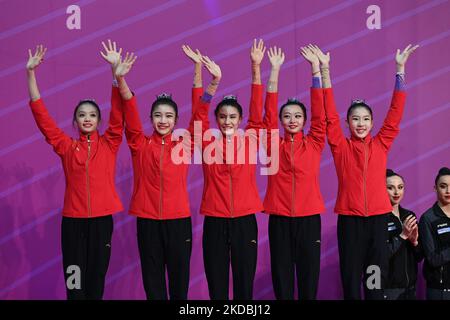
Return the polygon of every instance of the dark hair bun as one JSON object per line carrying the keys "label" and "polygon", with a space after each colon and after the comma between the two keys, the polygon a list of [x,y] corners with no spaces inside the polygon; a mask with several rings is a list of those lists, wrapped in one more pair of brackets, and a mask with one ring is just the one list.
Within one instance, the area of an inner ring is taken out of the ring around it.
{"label": "dark hair bun", "polygon": [[450,175],[450,169],[447,167],[444,167],[440,168],[438,173],[435,179],[435,184],[436,186],[441,176],[443,176]]}
{"label": "dark hair bun", "polygon": [[163,92],[164,93],[162,93],[158,95],[157,96],[157,100],[165,99],[173,101],[172,96],[172,94]]}
{"label": "dark hair bun", "polygon": [[289,97],[286,103],[287,104],[300,104],[300,102],[297,98],[293,97],[290,98]]}
{"label": "dark hair bun", "polygon": [[399,174],[395,172],[391,169],[387,169],[386,172],[386,178],[387,178],[391,177],[396,176],[400,178],[404,181],[406,180]]}
{"label": "dark hair bun", "polygon": [[388,177],[396,175],[396,173],[391,169],[387,169],[386,172],[386,176]]}
{"label": "dark hair bun", "polygon": [[237,96],[235,95],[231,95],[231,94],[229,95],[225,95],[222,100],[223,101],[225,101],[230,100],[238,102],[237,101]]}

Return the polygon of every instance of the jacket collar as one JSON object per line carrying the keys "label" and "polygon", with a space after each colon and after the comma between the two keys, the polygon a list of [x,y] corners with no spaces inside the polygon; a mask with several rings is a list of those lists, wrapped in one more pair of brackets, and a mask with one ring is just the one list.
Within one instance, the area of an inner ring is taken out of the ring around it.
{"label": "jacket collar", "polygon": [[164,136],[160,134],[155,130],[156,131],[153,131],[151,138],[155,143],[160,144],[166,144],[171,142],[171,136],[172,132],[169,133],[165,135]]}
{"label": "jacket collar", "polygon": [[[95,131],[89,134],[90,142],[98,141],[99,136],[98,131],[99,130],[95,130]],[[80,142],[87,142],[88,135],[80,132]]]}
{"label": "jacket collar", "polygon": [[284,139],[285,143],[295,141],[293,142],[298,142],[302,141],[304,134],[303,135],[303,130],[295,134],[288,133],[285,129],[284,135]]}
{"label": "jacket collar", "polygon": [[362,142],[366,144],[370,142],[372,139],[371,133],[369,131],[369,133],[366,137],[362,139],[357,137],[352,134],[351,133],[351,137],[350,139],[355,142]]}
{"label": "jacket collar", "polygon": [[443,211],[441,207],[439,205],[437,200],[433,206],[433,210],[437,216],[442,217],[444,217],[450,219]]}
{"label": "jacket collar", "polygon": [[221,141],[225,144],[226,142],[230,142],[233,140],[238,139],[242,136],[236,132],[232,135],[227,136],[221,132],[219,135],[213,135],[214,139]]}

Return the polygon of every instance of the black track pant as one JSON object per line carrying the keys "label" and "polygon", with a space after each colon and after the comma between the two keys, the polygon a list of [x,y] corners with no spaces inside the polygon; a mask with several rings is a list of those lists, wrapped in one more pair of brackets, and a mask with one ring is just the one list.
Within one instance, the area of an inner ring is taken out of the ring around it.
{"label": "black track pant", "polygon": [[233,281],[233,300],[251,300],[253,296],[253,284],[256,270],[257,254],[257,223],[255,214],[245,216],[236,218],[219,218],[206,216],[204,220],[203,237],[203,254],[205,271],[208,284],[210,299],[215,300],[228,300],[230,260],[232,269]]}
{"label": "black track pant", "polygon": [[320,269],[321,227],[321,220],[320,215],[316,215],[304,217],[289,217],[274,215],[270,215],[269,220],[269,236],[271,260],[272,280],[275,295],[278,300],[294,300],[295,272],[297,277],[298,296],[299,300],[312,300],[316,299]]}
{"label": "black track pant", "polygon": [[361,300],[361,280],[363,280],[363,285],[366,299],[375,300],[383,300],[383,289],[386,282],[386,276],[388,269],[389,256],[388,255],[388,231],[386,227],[387,221],[387,214],[367,217],[339,215],[337,228],[341,278],[344,294],[344,299],[349,300]]}
{"label": "black track pant", "polygon": [[171,300],[186,300],[188,295],[190,266],[190,260],[192,248],[192,232],[191,217],[186,218],[165,220],[160,220],[137,218],[137,233],[143,282],[146,295],[148,300],[167,300],[166,271],[167,266],[167,271],[169,286],[169,294]]}
{"label": "black track pant", "polygon": [[98,299],[102,299],[104,290],[105,278],[108,269],[111,251],[111,240],[113,229],[113,219],[111,215],[95,218],[74,218],[62,217],[62,223],[61,236],[62,242],[63,264],[67,296],[68,300]]}
{"label": "black track pant", "polygon": [[411,288],[390,288],[384,289],[384,296],[385,300],[416,300],[416,291],[415,287]]}

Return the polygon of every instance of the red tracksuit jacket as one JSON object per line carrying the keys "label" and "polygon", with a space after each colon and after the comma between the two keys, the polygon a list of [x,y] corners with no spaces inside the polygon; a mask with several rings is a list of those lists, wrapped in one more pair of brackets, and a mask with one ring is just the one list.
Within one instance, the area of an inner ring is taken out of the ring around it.
{"label": "red tracksuit jacket", "polygon": [[49,114],[42,99],[29,103],[36,122],[40,130],[44,135],[48,143],[53,146],[54,150],[61,158],[66,180],[66,186],[62,216],[76,218],[91,218],[109,215],[123,210],[122,204],[117,194],[114,181],[115,173],[116,155],[122,140],[123,118],[121,107],[121,100],[118,88],[113,87],[112,92],[110,119],[108,128],[102,136],[96,131],[89,136],[80,134],[80,138],[77,140],[70,137],[61,130]]}
{"label": "red tracksuit jacket", "polygon": [[[325,212],[324,203],[320,189],[319,174],[321,154],[325,144],[326,122],[323,101],[323,92],[321,88],[311,88],[311,127],[309,132],[305,137],[302,132],[293,135],[285,132],[284,138],[279,137],[279,168],[276,174],[268,176],[268,185],[264,203],[264,209],[266,213],[293,217],[309,216]],[[266,99],[264,123],[268,130],[278,129],[278,114],[277,110],[278,100],[278,93],[271,93],[267,92]],[[277,156],[272,151],[268,143],[268,155]]]}
{"label": "red tracksuit jacket", "polygon": [[[157,219],[173,219],[189,217],[190,213],[189,198],[187,190],[187,179],[189,164],[185,163],[176,164],[172,160],[171,155],[174,149],[181,147],[186,152],[191,152],[193,147],[193,116],[188,130],[191,136],[190,144],[185,140],[171,141],[171,133],[163,137],[155,131],[150,137],[144,135],[138,111],[136,99],[134,95],[130,100],[124,100],[124,111],[126,126],[126,135],[129,147],[131,151],[134,171],[134,186],[129,213],[142,218]],[[195,87],[192,91],[192,110],[199,108],[208,108],[207,104],[200,99],[203,89]]]}
{"label": "red tracksuit jacket", "polygon": [[[203,161],[204,187],[202,201],[200,211],[204,215],[217,217],[232,218],[239,217],[259,212],[263,210],[263,206],[260,199],[256,183],[256,164],[250,164],[250,157],[256,156],[257,150],[258,138],[256,133],[249,136],[240,136],[236,134],[232,138],[234,142],[233,154],[234,158],[233,164],[228,164],[226,160],[227,154],[227,139],[222,136],[215,140],[203,142]],[[248,123],[245,129],[258,129],[262,128],[262,95],[263,89],[262,85],[252,85],[252,95],[250,105],[250,110]],[[196,110],[197,118],[202,120],[204,130],[209,129],[208,110],[208,105],[204,104],[202,107]],[[223,163],[206,163],[209,157],[205,156],[214,146],[218,152],[211,151],[211,155],[217,159],[221,159]],[[245,155],[245,159],[238,160],[238,153]]]}
{"label": "red tracksuit jacket", "polygon": [[339,122],[339,114],[337,113],[332,89],[327,87],[324,91],[324,98],[327,121],[327,132],[328,142],[331,148],[338,178],[338,194],[335,207],[335,213],[358,216],[373,216],[391,212],[392,208],[386,188],[386,177],[387,155],[393,141],[399,132],[399,127],[403,112],[406,96],[405,92],[396,90],[394,91],[389,111],[379,132],[373,138],[370,134],[363,139],[353,137],[349,138],[345,137]]}

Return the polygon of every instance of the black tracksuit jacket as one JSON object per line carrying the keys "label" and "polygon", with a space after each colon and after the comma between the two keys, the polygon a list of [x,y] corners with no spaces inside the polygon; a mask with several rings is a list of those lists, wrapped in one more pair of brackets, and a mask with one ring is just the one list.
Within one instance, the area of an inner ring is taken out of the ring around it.
{"label": "black tracksuit jacket", "polygon": [[439,289],[450,289],[450,218],[445,215],[445,214],[436,202],[433,206],[422,215],[419,225],[419,235],[421,244],[425,257],[423,272],[426,280],[428,288]]}
{"label": "black tracksuit jacket", "polygon": [[423,258],[422,251],[420,245],[414,247],[409,240],[405,240],[400,237],[402,230],[402,224],[409,215],[416,215],[412,212],[399,206],[399,219],[392,212],[388,217],[389,247],[390,258],[389,261],[389,268],[387,288],[414,288],[416,283],[418,270],[418,264]]}

